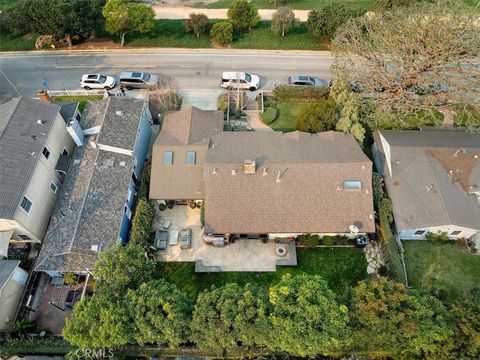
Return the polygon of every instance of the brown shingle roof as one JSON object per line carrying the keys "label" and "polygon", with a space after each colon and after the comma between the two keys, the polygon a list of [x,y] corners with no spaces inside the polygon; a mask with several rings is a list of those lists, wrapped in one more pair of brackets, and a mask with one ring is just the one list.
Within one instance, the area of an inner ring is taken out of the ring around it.
{"label": "brown shingle roof", "polygon": [[[153,147],[150,193],[150,199],[204,199],[204,184],[202,178],[203,165],[211,137],[223,131],[223,111],[204,111],[194,107],[185,110],[166,114],[161,131]],[[187,165],[185,161],[187,151],[196,151],[196,165]],[[164,165],[163,160],[164,151],[173,151],[173,165]]]}
{"label": "brown shingle roof", "polygon": [[[314,135],[296,132],[288,134],[269,132],[228,133],[226,132],[213,137],[204,168],[206,206],[205,209],[206,233],[296,233],[300,232],[321,233],[349,232],[349,225],[356,224],[362,232],[374,232],[371,178],[371,163],[358,146],[352,136],[334,132],[321,133]],[[358,180],[362,182],[362,190],[343,190],[344,180]],[[255,174],[244,174],[243,163],[247,159],[256,161],[256,170]]]}

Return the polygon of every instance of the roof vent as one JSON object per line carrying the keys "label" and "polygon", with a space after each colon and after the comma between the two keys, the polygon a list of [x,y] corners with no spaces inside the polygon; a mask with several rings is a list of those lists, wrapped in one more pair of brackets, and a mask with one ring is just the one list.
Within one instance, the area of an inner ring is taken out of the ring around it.
{"label": "roof vent", "polygon": [[117,116],[123,116],[124,115],[123,111],[119,110],[117,110],[116,113]]}
{"label": "roof vent", "polygon": [[280,174],[281,176],[280,171],[278,171],[276,181],[277,183],[281,181],[280,176]]}
{"label": "roof vent", "polygon": [[126,167],[126,162],[125,161],[121,161],[120,163],[119,161],[119,166],[124,167]]}
{"label": "roof vent", "polygon": [[264,176],[268,175],[267,174],[267,168],[264,168],[262,174]]}
{"label": "roof vent", "polygon": [[39,119],[38,121],[37,119],[37,124],[42,125],[44,125],[46,122],[46,120]]}
{"label": "roof vent", "polygon": [[233,168],[231,174],[234,175],[236,175],[236,170],[234,169]]}
{"label": "roof vent", "polygon": [[255,173],[256,165],[255,161],[253,160],[245,160],[244,163],[244,173],[247,174],[253,174]]}
{"label": "roof vent", "polygon": [[107,167],[114,167],[114,160],[112,159],[107,159],[104,161],[104,165]]}
{"label": "roof vent", "polygon": [[474,159],[478,159],[480,157],[478,155],[474,155]]}
{"label": "roof vent", "polygon": [[212,174],[215,175],[217,174],[216,168],[213,168]]}
{"label": "roof vent", "polygon": [[37,135],[33,135],[32,133],[31,137],[33,140],[37,140],[38,138],[38,136]]}

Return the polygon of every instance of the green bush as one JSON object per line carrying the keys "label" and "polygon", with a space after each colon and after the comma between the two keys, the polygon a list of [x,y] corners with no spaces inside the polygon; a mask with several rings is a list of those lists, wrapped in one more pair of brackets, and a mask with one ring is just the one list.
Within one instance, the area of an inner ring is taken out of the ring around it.
{"label": "green bush", "polygon": [[338,28],[347,21],[350,17],[354,17],[360,14],[347,9],[341,4],[334,4],[332,3],[321,8],[312,10],[308,15],[308,27],[310,35],[323,40],[331,40],[334,36]]}
{"label": "green bush", "polygon": [[228,19],[233,26],[237,30],[250,30],[254,26],[260,21],[260,17],[257,9],[254,4],[246,0],[237,0],[229,6],[227,14]]}
{"label": "green bush", "polygon": [[152,224],[153,218],[155,214],[155,207],[145,198],[141,198],[138,202],[132,224],[132,227],[130,235],[130,244],[140,244],[146,246],[150,240],[152,232]]}
{"label": "green bush", "polygon": [[321,240],[323,245],[328,246],[333,246],[335,243],[335,237],[333,236],[323,236]]}
{"label": "green bush", "polygon": [[445,232],[440,232],[436,233],[428,232],[426,235],[426,240],[431,243],[436,244],[443,244],[449,241],[448,234]]}
{"label": "green bush", "polygon": [[275,121],[277,117],[277,114],[278,112],[276,108],[267,107],[264,112],[261,116],[262,120],[265,124],[269,125]]}
{"label": "green bush", "polygon": [[189,18],[184,21],[184,25],[185,31],[189,33],[193,33],[198,37],[202,34],[207,33],[210,25],[208,17],[204,14],[199,14],[191,13],[189,17]]}
{"label": "green bush", "polygon": [[160,211],[164,211],[166,208],[167,207],[165,203],[160,203],[159,205],[159,209]]}
{"label": "green bush", "polygon": [[299,101],[306,102],[310,101],[312,102],[327,98],[328,96],[329,90],[325,88],[315,87],[302,87],[287,85],[276,85],[273,90],[273,96],[279,100],[288,101]]}
{"label": "green bush", "polygon": [[304,132],[315,133],[332,130],[335,130],[336,118],[336,106],[334,100],[319,100],[317,103],[309,104],[301,109],[295,119],[294,126],[296,130]]}
{"label": "green bush", "polygon": [[317,246],[320,242],[320,237],[317,235],[305,234],[307,235],[299,235],[297,238],[297,243],[308,248],[312,248]]}
{"label": "green bush", "polygon": [[227,21],[220,21],[222,22],[215,23],[212,27],[210,34],[210,36],[215,43],[224,46],[231,44],[233,40],[233,27],[231,23]]}
{"label": "green bush", "polygon": [[219,95],[217,99],[217,110],[227,110],[228,108],[228,95],[227,93],[223,93]]}

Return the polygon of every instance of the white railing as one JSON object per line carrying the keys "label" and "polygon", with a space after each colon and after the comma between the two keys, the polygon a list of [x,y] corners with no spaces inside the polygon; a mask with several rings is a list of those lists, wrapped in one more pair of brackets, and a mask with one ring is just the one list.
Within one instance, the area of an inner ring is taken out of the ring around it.
{"label": "white railing", "polygon": [[79,89],[70,90],[66,89],[62,89],[64,90],[48,90],[48,94],[50,97],[61,96],[95,96],[100,95],[104,98],[108,97],[108,92],[104,89],[91,90]]}

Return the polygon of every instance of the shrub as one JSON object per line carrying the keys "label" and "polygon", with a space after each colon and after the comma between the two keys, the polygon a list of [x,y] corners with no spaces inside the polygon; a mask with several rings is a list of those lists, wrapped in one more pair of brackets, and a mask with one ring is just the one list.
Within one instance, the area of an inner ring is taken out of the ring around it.
{"label": "shrub", "polygon": [[224,110],[228,109],[228,95],[227,93],[223,93],[219,95],[217,99],[217,110]]}
{"label": "shrub", "polygon": [[210,34],[210,36],[215,43],[224,46],[231,44],[233,40],[233,27],[231,22],[225,21],[220,21],[222,22],[215,23],[212,27]]}
{"label": "shrub", "polygon": [[335,241],[335,237],[333,236],[324,236],[323,235],[322,240],[323,245],[327,246],[331,246],[334,245]]}
{"label": "shrub", "polygon": [[317,235],[305,234],[307,235],[299,235],[297,238],[297,243],[304,246],[308,248],[312,248],[320,244],[320,237]]}
{"label": "shrub", "polygon": [[323,100],[314,104],[310,104],[303,107],[297,116],[294,125],[296,130],[305,132],[314,133],[331,130],[335,128],[336,119],[335,114],[336,108],[333,100]]}
{"label": "shrub", "polygon": [[164,211],[167,207],[165,203],[160,203],[159,205],[159,209],[160,211]]}
{"label": "shrub", "polygon": [[261,116],[262,120],[265,124],[269,125],[275,121],[277,117],[277,114],[278,112],[276,108],[275,108],[270,107],[266,108],[264,112]]}
{"label": "shrub", "polygon": [[283,37],[287,33],[292,30],[295,25],[296,21],[295,16],[292,10],[285,7],[280,8],[273,14],[271,24],[272,32]]}
{"label": "shrub", "polygon": [[326,40],[329,40],[333,38],[337,29],[351,17],[358,15],[348,10],[341,4],[332,4],[327,5],[320,9],[310,11],[307,23],[310,34],[315,37]]}
{"label": "shrub", "polygon": [[155,214],[155,208],[149,201],[142,197],[138,202],[133,221],[132,226],[130,237],[130,243],[135,244],[141,244],[144,246],[146,246],[151,237],[152,229],[152,224],[153,218]]}
{"label": "shrub", "polygon": [[260,17],[257,9],[254,4],[246,0],[238,0],[233,3],[229,6],[227,15],[234,28],[239,30],[243,30],[250,29],[254,26],[260,21]]}
{"label": "shrub", "polygon": [[191,13],[189,17],[189,18],[184,21],[184,27],[186,32],[192,33],[196,34],[197,38],[201,34],[207,33],[209,29],[209,25],[210,26],[208,17],[204,14],[199,14]]}
{"label": "shrub", "polygon": [[433,244],[437,243],[435,244],[446,243],[448,240],[449,242],[448,234],[445,232],[440,232],[436,233],[428,232],[425,237],[427,241]]}
{"label": "shrub", "polygon": [[269,0],[269,3],[275,6],[284,6],[293,2],[293,0]]}
{"label": "shrub", "polygon": [[407,6],[411,5],[419,1],[420,0],[376,0],[375,3],[375,9],[378,11],[390,10],[394,7]]}
{"label": "shrub", "polygon": [[376,207],[378,209],[384,196],[383,183],[383,177],[379,174],[375,172],[373,172],[373,176],[372,180],[373,184],[373,200]]}
{"label": "shrub", "polygon": [[311,87],[300,87],[288,85],[276,85],[273,90],[273,94],[277,99],[287,101],[303,101],[301,102],[310,101],[316,101],[322,99],[326,99],[328,95],[328,89],[323,88]]}
{"label": "shrub", "polygon": [[393,210],[392,203],[390,199],[385,197],[381,199],[380,205],[379,212],[385,216],[386,220],[388,220],[388,221],[390,225],[393,221]]}

